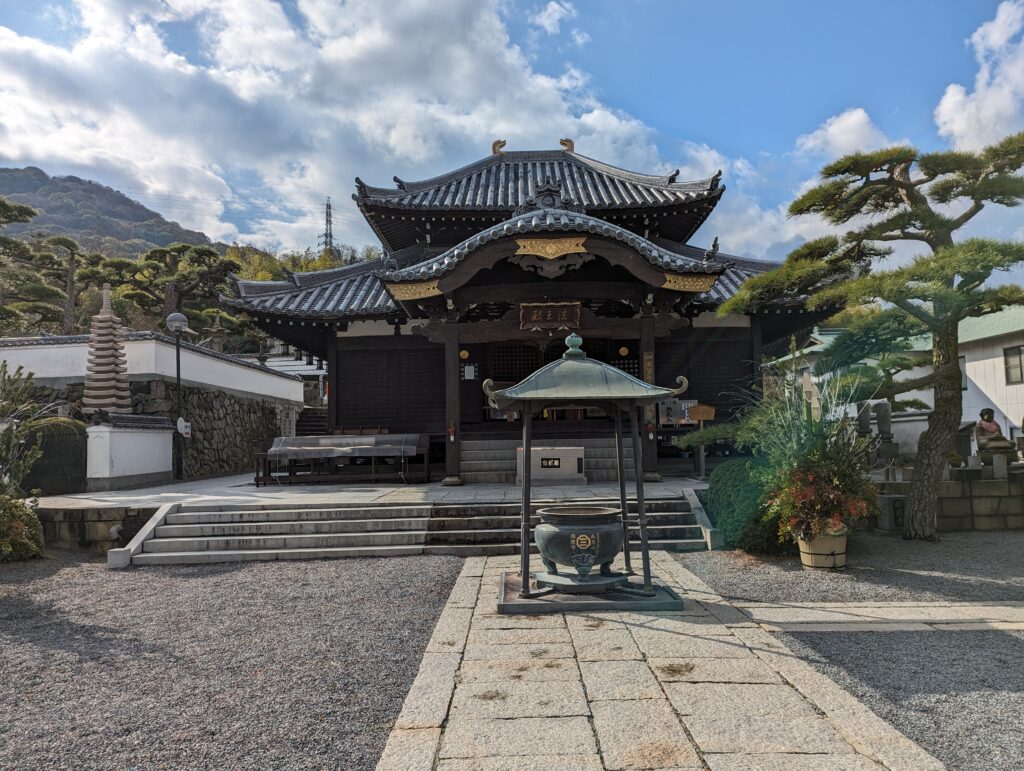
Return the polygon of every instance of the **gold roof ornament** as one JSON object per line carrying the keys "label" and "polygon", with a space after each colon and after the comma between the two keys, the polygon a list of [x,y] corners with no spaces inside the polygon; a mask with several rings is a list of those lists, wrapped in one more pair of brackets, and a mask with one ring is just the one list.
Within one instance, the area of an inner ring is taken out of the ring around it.
{"label": "gold roof ornament", "polygon": [[578,254],[587,252],[584,245],[586,235],[558,238],[516,238],[515,241],[517,246],[516,255],[535,255],[549,260],[570,254]]}
{"label": "gold roof ornament", "polygon": [[500,153],[507,143],[505,139],[496,139],[492,144],[491,151],[492,155],[496,155]]}
{"label": "gold roof ornament", "polygon": [[570,138],[559,138],[559,143],[563,149],[567,152],[574,152],[574,140]]}

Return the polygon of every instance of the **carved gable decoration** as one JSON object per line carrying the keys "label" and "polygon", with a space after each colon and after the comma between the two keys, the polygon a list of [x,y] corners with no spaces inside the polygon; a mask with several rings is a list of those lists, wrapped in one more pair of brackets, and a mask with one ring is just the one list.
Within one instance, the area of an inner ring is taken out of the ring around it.
{"label": "carved gable decoration", "polygon": [[563,195],[561,181],[547,176],[542,183],[536,185],[533,195],[529,196],[524,202],[514,210],[513,216],[544,209],[558,209],[581,213],[585,213],[585,209],[566,194]]}
{"label": "carved gable decoration", "polygon": [[525,270],[535,272],[546,278],[556,278],[569,270],[573,270],[594,259],[593,255],[587,254],[584,245],[586,235],[558,238],[519,238],[515,240],[517,247],[515,254],[510,257],[509,261]]}

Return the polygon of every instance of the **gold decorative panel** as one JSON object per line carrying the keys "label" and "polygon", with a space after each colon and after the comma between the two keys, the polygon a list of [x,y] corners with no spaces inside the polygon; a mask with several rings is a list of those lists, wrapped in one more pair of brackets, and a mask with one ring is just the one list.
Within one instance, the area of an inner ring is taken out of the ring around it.
{"label": "gold decorative panel", "polygon": [[662,287],[673,291],[686,292],[705,292],[710,290],[714,285],[718,277],[717,275],[703,274],[664,274],[664,279]]}
{"label": "gold decorative panel", "polygon": [[572,237],[556,238],[517,238],[517,255],[534,255],[550,260],[569,254],[578,254],[585,253],[584,243],[586,235]]}
{"label": "gold decorative panel", "polygon": [[414,300],[443,294],[438,287],[439,279],[433,280],[423,281],[411,283],[387,283],[386,287],[393,297],[400,302],[410,300]]}

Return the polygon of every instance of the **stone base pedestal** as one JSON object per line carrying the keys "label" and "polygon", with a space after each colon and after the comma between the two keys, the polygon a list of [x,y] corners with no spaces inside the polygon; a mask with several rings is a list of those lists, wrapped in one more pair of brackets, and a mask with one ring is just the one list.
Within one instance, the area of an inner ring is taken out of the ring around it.
{"label": "stone base pedestal", "polygon": [[172,480],[173,430],[167,422],[158,426],[127,426],[102,424],[87,427],[87,491],[106,491],[158,484]]}

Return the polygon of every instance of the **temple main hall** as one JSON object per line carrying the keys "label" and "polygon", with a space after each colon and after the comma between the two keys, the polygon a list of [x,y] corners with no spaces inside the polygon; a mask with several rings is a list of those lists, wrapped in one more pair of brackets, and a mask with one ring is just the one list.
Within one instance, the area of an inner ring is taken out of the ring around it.
{"label": "temple main hall", "polygon": [[[788,335],[800,322],[787,307],[752,316],[716,316],[716,309],[748,278],[777,264],[731,256],[718,249],[730,234],[714,232],[712,212],[727,190],[719,174],[698,180],[627,171],[577,153],[571,140],[562,140],[560,150],[508,151],[498,140],[487,157],[441,176],[414,182],[395,177],[393,187],[374,187],[356,177],[354,201],[381,243],[384,257],[323,271],[289,274],[285,281],[235,280],[226,304],[247,313],[263,331],[327,361],[329,432],[425,433],[447,483],[513,481],[519,420],[488,405],[481,384],[489,378],[497,389],[515,383],[564,352],[566,334],[579,333],[585,353],[653,384],[673,385],[681,375],[690,385],[680,400],[648,410],[643,417],[643,472],[652,479],[678,461],[671,437],[694,428],[687,411],[695,403],[715,408],[716,420],[728,417],[740,403],[739,394],[759,380],[762,345]],[[606,451],[595,438],[608,436],[608,418],[595,409],[548,409],[534,424],[535,441],[551,445],[582,444],[589,447],[586,474],[591,481],[612,479]]]}

